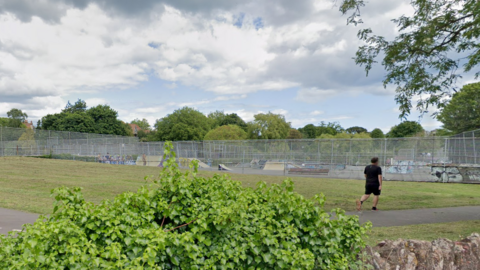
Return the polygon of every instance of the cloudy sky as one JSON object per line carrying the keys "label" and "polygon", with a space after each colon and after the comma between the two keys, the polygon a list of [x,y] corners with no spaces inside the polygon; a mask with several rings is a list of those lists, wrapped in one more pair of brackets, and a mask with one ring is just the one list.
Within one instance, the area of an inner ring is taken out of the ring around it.
{"label": "cloudy sky", "polygon": [[[346,25],[346,17],[341,15],[333,0],[111,0],[0,0],[0,116],[5,116],[8,109],[17,108],[24,110],[34,122],[46,114],[59,112],[68,101],[74,102],[79,98],[86,100],[88,105],[107,104],[117,110],[121,119],[128,122],[136,118],[146,118],[152,123],[181,106],[191,106],[205,113],[217,110],[236,113],[249,122],[257,112],[272,112],[284,114],[295,128],[322,121],[339,121],[343,127],[362,126],[370,130],[377,127],[386,131],[400,121],[392,89],[384,89],[381,82],[384,73],[379,66],[367,78],[362,68],[355,65],[352,59],[359,44],[356,34],[360,28]],[[392,18],[412,12],[408,1],[400,0],[393,1],[371,0],[362,13],[365,23],[362,27],[371,27],[377,33],[392,37],[396,33]],[[421,122],[427,130],[439,127],[439,123],[429,117],[423,117]],[[419,120],[418,114],[412,114],[409,120]]]}

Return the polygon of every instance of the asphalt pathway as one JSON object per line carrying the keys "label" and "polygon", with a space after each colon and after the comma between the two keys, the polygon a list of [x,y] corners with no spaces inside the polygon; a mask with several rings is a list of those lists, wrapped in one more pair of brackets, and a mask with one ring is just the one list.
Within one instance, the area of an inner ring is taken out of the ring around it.
{"label": "asphalt pathway", "polygon": [[0,234],[6,234],[11,231],[22,231],[22,225],[28,223],[34,223],[39,216],[38,214],[29,213],[8,209],[0,208]]}
{"label": "asphalt pathway", "polygon": [[441,223],[460,221],[476,220],[480,220],[480,206],[466,206],[464,207],[441,208],[419,209],[405,210],[375,211],[367,210],[372,208],[366,208],[360,212],[348,212],[349,215],[358,215],[361,222],[371,221],[374,227],[383,227],[398,226],[422,224]]}
{"label": "asphalt pathway", "polygon": [[[358,215],[361,222],[371,221],[374,227],[380,227],[399,226],[420,224],[439,223],[473,220],[480,220],[480,206],[467,206],[465,207],[441,208],[421,209],[405,210],[377,211],[373,211],[366,209],[359,212],[346,212],[350,215]],[[18,231],[22,230],[22,225],[28,223],[33,223],[40,216],[37,214],[28,213],[9,209],[0,208],[0,234],[6,234],[11,231]]]}

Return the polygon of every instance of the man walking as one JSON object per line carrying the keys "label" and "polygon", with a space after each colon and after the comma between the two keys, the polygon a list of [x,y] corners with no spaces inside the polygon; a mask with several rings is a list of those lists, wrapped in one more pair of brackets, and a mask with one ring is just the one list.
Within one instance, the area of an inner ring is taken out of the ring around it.
{"label": "man walking", "polygon": [[372,193],[374,194],[373,204],[372,211],[378,211],[377,206],[379,198],[382,188],[382,172],[381,167],[378,166],[378,158],[374,156],[371,160],[371,164],[365,167],[364,174],[366,179],[365,194],[361,198],[361,199],[356,201],[357,205],[357,210],[360,211],[363,203],[369,198]]}

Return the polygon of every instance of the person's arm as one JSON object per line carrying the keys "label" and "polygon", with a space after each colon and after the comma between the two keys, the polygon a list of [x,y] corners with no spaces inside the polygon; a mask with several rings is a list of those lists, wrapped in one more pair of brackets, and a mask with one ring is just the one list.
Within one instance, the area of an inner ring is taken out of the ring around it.
{"label": "person's arm", "polygon": [[383,189],[382,188],[383,177],[382,176],[382,171],[380,167],[379,168],[379,172],[378,176],[379,184],[379,190]]}

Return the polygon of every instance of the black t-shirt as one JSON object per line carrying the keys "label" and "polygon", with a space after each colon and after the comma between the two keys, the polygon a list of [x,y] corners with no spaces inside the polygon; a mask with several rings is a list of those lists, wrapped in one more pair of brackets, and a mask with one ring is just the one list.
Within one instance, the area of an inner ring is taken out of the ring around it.
{"label": "black t-shirt", "polygon": [[365,167],[364,173],[366,176],[366,185],[374,185],[378,186],[380,185],[379,180],[379,175],[382,175],[382,172],[381,167],[374,165],[369,165]]}

